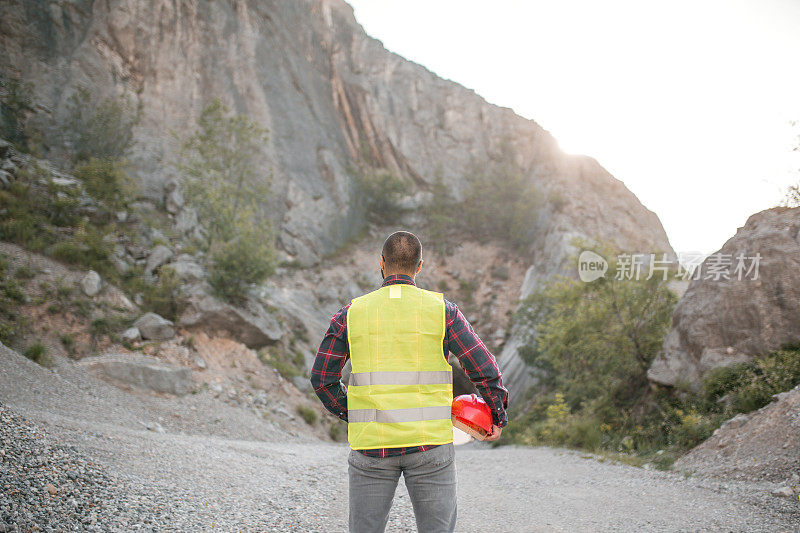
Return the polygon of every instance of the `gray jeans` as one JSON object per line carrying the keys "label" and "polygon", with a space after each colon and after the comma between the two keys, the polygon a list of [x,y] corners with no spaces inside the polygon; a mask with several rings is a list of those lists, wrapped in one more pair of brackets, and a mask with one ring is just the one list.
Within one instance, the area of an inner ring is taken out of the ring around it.
{"label": "gray jeans", "polygon": [[388,516],[400,474],[403,473],[416,518],[417,528],[420,533],[454,532],[457,513],[456,471],[454,445],[450,443],[425,451],[399,456],[383,458],[368,457],[359,452],[351,450],[348,460],[349,466],[349,528],[351,533],[368,533],[383,532],[387,524]]}

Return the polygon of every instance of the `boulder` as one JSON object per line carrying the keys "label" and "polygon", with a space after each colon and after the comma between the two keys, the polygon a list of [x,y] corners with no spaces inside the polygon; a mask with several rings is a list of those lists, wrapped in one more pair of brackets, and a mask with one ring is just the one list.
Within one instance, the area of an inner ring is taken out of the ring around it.
{"label": "boulder", "polygon": [[141,339],[141,333],[137,327],[132,327],[125,330],[120,336],[123,341],[133,342],[137,341]]}
{"label": "boulder", "polygon": [[135,321],[133,326],[139,330],[142,337],[149,340],[168,340],[174,336],[174,332],[173,323],[154,313],[148,312]]}
{"label": "boulder", "polygon": [[151,252],[148,257],[145,266],[145,276],[150,278],[154,277],[156,270],[161,266],[169,261],[174,255],[172,251],[167,247],[163,245],[157,245]]}
{"label": "boulder", "polygon": [[175,220],[176,229],[183,233],[188,233],[198,225],[198,219],[195,209],[188,208],[181,211],[177,216]]}
{"label": "boulder", "polygon": [[92,297],[97,295],[100,291],[102,287],[102,281],[99,275],[95,271],[91,270],[84,277],[80,282],[82,290],[87,296]]}
{"label": "boulder", "polygon": [[[745,361],[788,344],[800,341],[800,225],[800,208],[774,208],[752,215],[746,223],[717,253],[710,256],[703,262],[698,279],[692,280],[673,312],[672,326],[659,353],[648,372],[649,379],[658,384],[672,386],[683,383],[696,390],[701,386],[703,376],[712,369]],[[727,276],[717,279],[715,263],[719,265],[720,257],[731,261]],[[754,268],[749,272],[735,273],[739,255],[744,257],[744,266]]]}
{"label": "boulder", "polygon": [[186,254],[182,254],[169,266],[173,269],[179,278],[189,281],[194,281],[205,278],[206,275],[204,270],[200,264],[196,262],[193,256]]}
{"label": "boulder", "polygon": [[13,149],[13,145],[9,142],[0,138],[0,158],[4,158],[8,156]]}
{"label": "boulder", "polygon": [[172,214],[176,214],[183,208],[185,201],[178,183],[176,179],[169,179],[165,185],[165,207],[168,212]]}
{"label": "boulder", "polygon": [[180,326],[190,328],[201,328],[207,331],[222,331],[251,348],[258,348],[277,342],[282,336],[282,332],[278,321],[261,304],[251,297],[240,307],[231,305],[216,298],[208,293],[205,285],[196,285],[188,290],[187,305],[178,322]]}
{"label": "boulder", "polygon": [[153,357],[136,354],[108,354],[100,356],[87,358],[80,362],[100,377],[140,389],[177,395],[182,395],[191,391],[193,386],[190,369],[185,367],[165,363]]}

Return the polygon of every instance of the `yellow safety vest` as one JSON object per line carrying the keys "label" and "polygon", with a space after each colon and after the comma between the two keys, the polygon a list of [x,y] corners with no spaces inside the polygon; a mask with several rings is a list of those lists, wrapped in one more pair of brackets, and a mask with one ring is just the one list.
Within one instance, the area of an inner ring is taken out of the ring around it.
{"label": "yellow safety vest", "polygon": [[352,370],[347,391],[348,411],[348,439],[352,449],[371,449],[452,443],[451,405],[452,401],[452,370],[443,353],[443,342],[445,331],[445,306],[442,294],[424,290],[409,284],[396,284],[386,286],[353,300],[347,312],[347,331]]}

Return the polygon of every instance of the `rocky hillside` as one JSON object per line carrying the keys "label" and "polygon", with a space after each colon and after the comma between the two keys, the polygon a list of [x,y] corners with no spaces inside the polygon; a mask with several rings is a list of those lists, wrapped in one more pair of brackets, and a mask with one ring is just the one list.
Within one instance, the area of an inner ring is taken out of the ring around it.
{"label": "rocky hillside", "polygon": [[736,416],[715,431],[713,436],[676,462],[677,468],[730,479],[745,479],[766,480],[781,483],[776,495],[795,498],[800,489],[800,456],[797,452],[800,447],[800,386],[775,396],[775,401],[757,411]]}
{"label": "rocky hillside", "polygon": [[[655,383],[672,386],[683,384],[698,388],[704,375],[711,369],[745,361],[800,340],[800,212],[800,208],[774,208],[753,215],[720,250],[705,260],[698,279],[693,280],[674,311],[671,329],[666,338],[661,352],[654,361],[648,373],[649,379]],[[725,277],[714,273],[715,257],[722,257],[727,264]],[[735,272],[740,255],[744,258],[745,271]],[[756,266],[750,258],[760,256]]]}
{"label": "rocky hillside", "polygon": [[[351,8],[341,0],[255,1],[228,3],[193,1],[177,4],[163,0],[143,3],[130,0],[61,2],[10,0],[0,5],[0,69],[15,73],[34,84],[38,118],[49,154],[57,158],[61,140],[51,124],[64,118],[69,97],[80,85],[99,95],[128,94],[142,109],[130,158],[132,171],[150,198],[158,202],[171,193],[176,142],[171,133],[190,130],[204,104],[216,96],[238,113],[246,114],[270,130],[269,142],[263,147],[264,168],[272,171],[274,197],[265,200],[278,228],[278,246],[285,260],[313,268],[299,285],[309,286],[349,263],[320,260],[363,233],[364,224],[354,198],[354,168],[363,165],[385,169],[407,181],[406,205],[419,206],[438,176],[458,200],[470,169],[509,158],[548,200],[531,229],[528,247],[518,258],[526,263],[525,284],[497,296],[505,309],[532,291],[541,278],[565,271],[574,236],[612,240],[625,250],[673,252],[658,218],[592,158],[562,154],[553,138],[540,125],[484,101],[480,96],[384,49],[380,42],[367,36],[355,20]],[[514,333],[500,357],[514,396],[529,384],[528,372],[516,354]],[[314,335],[344,298],[318,312],[298,308],[298,301],[286,301],[287,287],[279,277],[270,290],[271,298],[297,310],[293,317],[307,321],[317,312]],[[373,250],[383,227],[354,247]],[[174,205],[176,223],[191,232],[192,221]],[[314,289],[298,296],[315,301],[325,295]],[[493,331],[482,331],[486,337],[507,326],[507,320]],[[344,273],[345,279],[355,279],[355,268]],[[489,269],[475,264],[470,275]],[[467,311],[474,315],[480,310],[466,302]]]}

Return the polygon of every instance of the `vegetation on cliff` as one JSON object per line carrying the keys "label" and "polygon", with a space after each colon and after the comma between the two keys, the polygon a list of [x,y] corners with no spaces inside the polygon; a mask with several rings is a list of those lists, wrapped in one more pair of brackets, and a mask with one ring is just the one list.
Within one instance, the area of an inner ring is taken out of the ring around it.
{"label": "vegetation on cliff", "polygon": [[523,303],[516,317],[517,324],[528,332],[528,342],[519,352],[539,378],[539,386],[534,388],[506,433],[511,442],[533,445],[541,444],[573,447],[598,452],[621,453],[634,462],[651,462],[660,467],[667,467],[681,454],[706,439],[726,420],[738,413],[758,409],[771,401],[772,395],[792,388],[800,382],[800,346],[788,347],[750,362],[714,370],[705,378],[701,391],[682,390],[676,391],[654,387],[647,380],[647,370],[662,344],[676,300],[663,279],[656,276],[648,280],[602,278],[590,283],[564,278],[554,278]]}
{"label": "vegetation on cliff", "polygon": [[179,167],[186,186],[186,192],[208,232],[207,241],[202,243],[211,258],[209,282],[219,296],[234,303],[242,301],[246,296],[248,285],[262,283],[274,271],[275,263],[274,236],[270,221],[263,212],[263,205],[270,195],[270,174],[260,170],[258,158],[261,146],[267,141],[267,131],[243,115],[231,115],[228,109],[217,99],[210,102],[203,110],[198,119],[196,132],[183,141]]}

